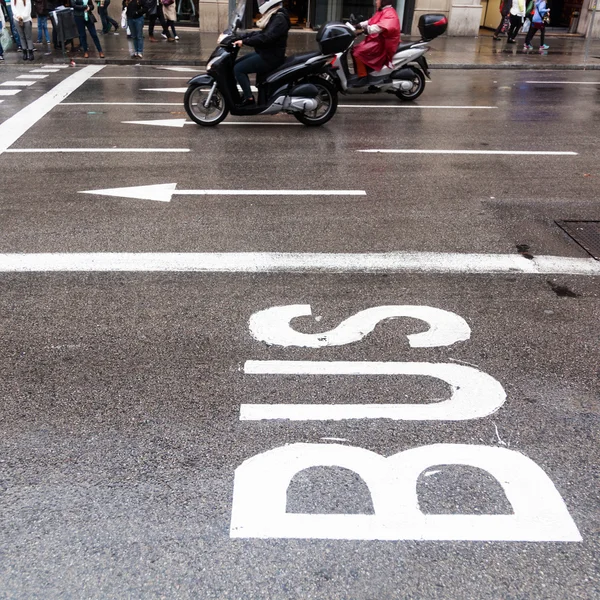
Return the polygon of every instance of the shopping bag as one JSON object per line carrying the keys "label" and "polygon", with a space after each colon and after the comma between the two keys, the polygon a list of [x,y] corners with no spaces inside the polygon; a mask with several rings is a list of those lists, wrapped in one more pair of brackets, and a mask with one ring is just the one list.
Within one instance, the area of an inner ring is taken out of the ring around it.
{"label": "shopping bag", "polygon": [[0,43],[4,51],[7,51],[11,49],[13,43],[9,28],[2,28],[0,31]]}
{"label": "shopping bag", "polygon": [[530,29],[531,21],[528,19],[526,19],[523,24],[523,26],[521,32],[524,33],[528,33],[529,29]]}
{"label": "shopping bag", "polygon": [[121,27],[122,29],[126,29],[128,25],[127,18],[127,14],[126,9],[123,9],[121,19]]}

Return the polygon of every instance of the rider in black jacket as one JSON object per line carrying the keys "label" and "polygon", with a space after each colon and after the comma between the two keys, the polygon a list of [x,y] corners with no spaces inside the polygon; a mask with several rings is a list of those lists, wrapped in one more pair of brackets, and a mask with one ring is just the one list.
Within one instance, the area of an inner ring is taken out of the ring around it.
{"label": "rider in black jacket", "polygon": [[284,62],[290,21],[288,13],[282,6],[281,0],[266,0],[262,2],[259,1],[259,10],[263,16],[257,23],[261,31],[242,34],[239,40],[233,43],[239,46],[246,45],[255,48],[255,53],[244,56],[237,61],[234,68],[235,77],[242,89],[243,100],[241,106],[252,105],[255,101],[252,93],[248,73],[255,73],[260,74],[269,72],[275,69]]}

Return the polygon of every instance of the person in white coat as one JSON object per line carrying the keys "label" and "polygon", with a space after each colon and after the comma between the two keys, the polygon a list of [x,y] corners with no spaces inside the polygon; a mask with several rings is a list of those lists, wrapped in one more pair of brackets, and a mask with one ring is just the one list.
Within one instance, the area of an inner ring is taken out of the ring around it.
{"label": "person in white coat", "polygon": [[14,21],[20,38],[23,51],[23,60],[34,61],[33,49],[32,26],[32,19],[31,15],[32,9],[31,0],[14,0],[12,7]]}
{"label": "person in white coat", "polygon": [[[6,21],[4,15],[4,9],[2,5],[0,3],[0,34],[6,26]],[[1,34],[0,37],[0,62],[4,61],[3,50],[3,48],[1,42]]]}
{"label": "person in white coat", "polygon": [[507,34],[508,38],[507,43],[516,43],[515,39],[524,22],[526,11],[526,0],[513,0],[509,15],[510,15],[510,27]]}

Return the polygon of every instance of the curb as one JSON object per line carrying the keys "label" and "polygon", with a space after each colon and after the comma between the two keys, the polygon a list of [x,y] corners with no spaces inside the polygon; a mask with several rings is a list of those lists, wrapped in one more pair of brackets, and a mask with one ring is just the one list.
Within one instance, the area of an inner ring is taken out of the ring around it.
{"label": "curb", "polygon": [[[467,63],[429,63],[431,70],[530,70],[534,71],[545,70],[600,70],[600,64],[545,64],[509,63],[489,64]],[[206,67],[207,60],[195,60],[191,59],[173,60],[145,59],[139,60],[114,58],[100,59],[75,59],[76,65],[87,65],[91,64],[100,65],[127,65],[132,66],[136,65],[153,66],[187,66]],[[40,61],[52,64],[64,64],[65,60],[54,59],[50,61]]]}

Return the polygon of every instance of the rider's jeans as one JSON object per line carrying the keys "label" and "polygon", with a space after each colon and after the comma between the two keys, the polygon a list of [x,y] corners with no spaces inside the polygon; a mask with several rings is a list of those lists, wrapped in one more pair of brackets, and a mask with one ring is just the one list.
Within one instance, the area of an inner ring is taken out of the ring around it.
{"label": "rider's jeans", "polygon": [[272,70],[273,66],[268,63],[256,53],[252,53],[241,58],[237,61],[234,67],[234,71],[235,77],[242,89],[244,99],[248,99],[253,97],[251,90],[250,82],[248,76],[249,73],[253,73],[260,74],[268,72]]}

